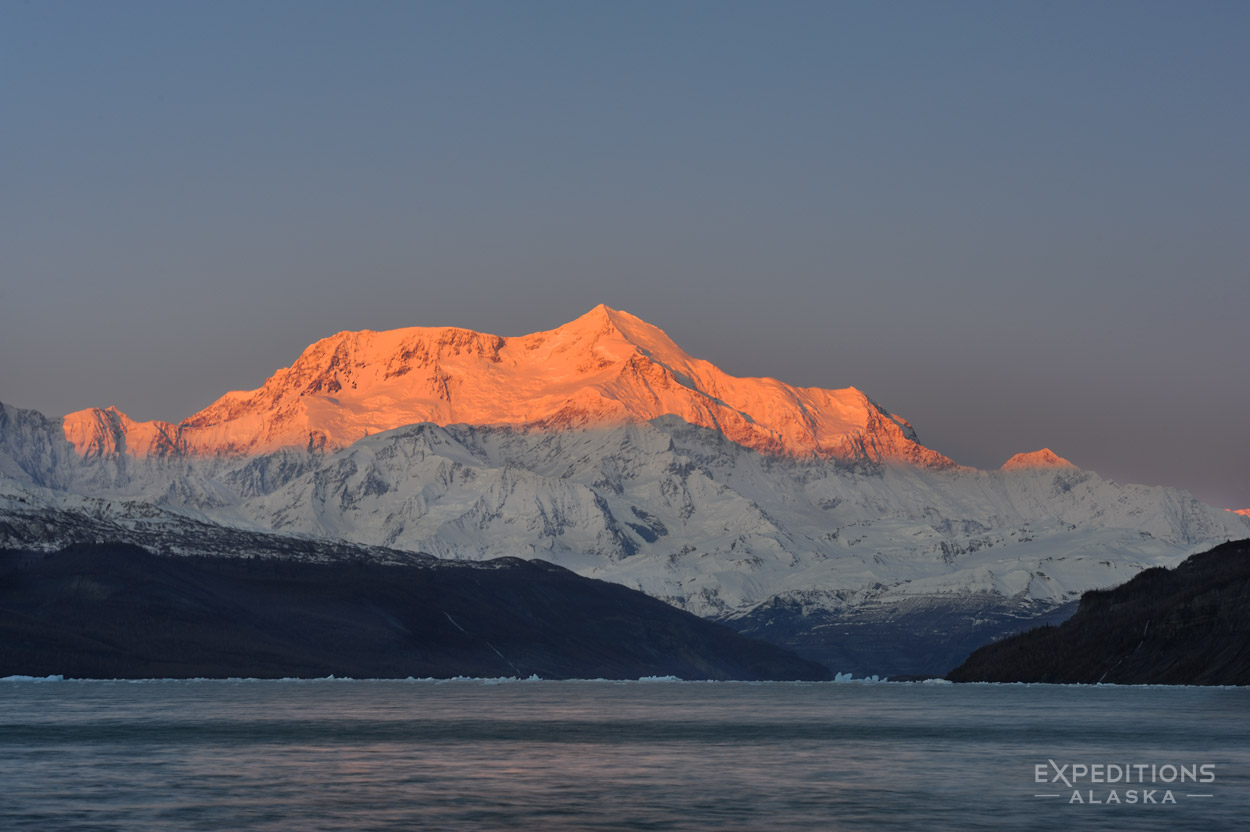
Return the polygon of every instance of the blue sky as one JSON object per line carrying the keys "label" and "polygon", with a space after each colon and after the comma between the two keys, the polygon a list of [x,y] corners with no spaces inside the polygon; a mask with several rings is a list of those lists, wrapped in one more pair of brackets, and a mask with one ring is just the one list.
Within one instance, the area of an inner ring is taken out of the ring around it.
{"label": "blue sky", "polygon": [[0,400],[54,414],[113,403],[136,418],[182,419],[229,389],[252,388],[315,339],[345,329],[451,324],[511,335],[553,327],[604,301],[662,326],[689,351],[735,373],[830,387],[855,385],[914,422],[923,442],[969,465],[995,466],[1012,453],[1044,446],[1117,480],[1186,486],[1218,506],[1250,506],[1246,319],[1250,308],[1250,105],[1250,7],[1243,3],[450,3],[0,3]]}

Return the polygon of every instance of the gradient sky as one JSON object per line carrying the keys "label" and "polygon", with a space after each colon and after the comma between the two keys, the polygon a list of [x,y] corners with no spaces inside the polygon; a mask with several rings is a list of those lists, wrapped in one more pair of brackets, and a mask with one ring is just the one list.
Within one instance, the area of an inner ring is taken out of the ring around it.
{"label": "gradient sky", "polygon": [[450,324],[509,335],[556,327],[603,301],[659,325],[690,352],[738,375],[770,375],[801,385],[856,386],[914,423],[924,443],[966,464],[994,468],[1012,453],[1046,447],[1115,480],[1184,486],[1216,506],[1250,507],[1250,100],[1250,4],[1239,2],[592,3],[0,2],[0,401],[53,414],[113,404],[138,419],[183,419],[230,389],[254,388],[312,341],[340,330]]}

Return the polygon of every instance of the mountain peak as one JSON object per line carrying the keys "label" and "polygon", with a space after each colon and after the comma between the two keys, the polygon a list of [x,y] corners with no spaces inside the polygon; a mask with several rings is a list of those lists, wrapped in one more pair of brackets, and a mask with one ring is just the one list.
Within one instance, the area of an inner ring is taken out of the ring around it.
{"label": "mountain peak", "polygon": [[1075,468],[1074,464],[1056,454],[1047,447],[1037,451],[1029,453],[1020,453],[1013,456],[1001,466],[1001,470],[1008,471],[1022,469]]}
{"label": "mountain peak", "polygon": [[[691,357],[661,329],[629,313],[602,304],[556,329],[511,338],[454,327],[416,327],[379,332],[343,331],[308,346],[291,366],[277,370],[259,390],[230,392],[178,425],[135,423],[115,411],[86,411],[66,417],[65,432],[81,453],[122,449],[137,456],[156,446],[207,455],[264,453],[284,446],[333,451],[376,433],[416,423],[509,426],[526,430],[608,427],[669,417],[717,431],[738,444],[771,454],[880,461],[893,460],[946,468],[952,461],[918,444],[910,425],[855,389],[797,388],[771,378],[740,378],[729,375],[707,361]],[[144,437],[142,442],[126,441],[126,434]]]}
{"label": "mountain peak", "polygon": [[103,408],[90,408],[65,415],[63,422],[63,432],[80,456],[86,457],[126,455],[135,456],[167,455],[178,452],[177,427],[163,421],[136,422],[114,406]]}
{"label": "mountain peak", "polygon": [[601,321],[611,321],[619,311],[612,308],[603,303],[599,303],[587,312],[565,326],[570,326],[582,321],[596,322]]}
{"label": "mountain peak", "polygon": [[549,332],[523,336],[522,340],[531,339],[542,340],[546,336],[560,336],[574,340],[583,340],[589,344],[610,340],[619,340],[640,351],[646,356],[661,361],[683,365],[693,361],[663,330],[625,311],[611,308],[604,304],[599,304],[583,315]]}
{"label": "mountain peak", "polygon": [[634,316],[600,303],[582,315],[556,328],[553,332],[595,332],[607,330],[619,330],[618,322],[622,317],[634,318]]}

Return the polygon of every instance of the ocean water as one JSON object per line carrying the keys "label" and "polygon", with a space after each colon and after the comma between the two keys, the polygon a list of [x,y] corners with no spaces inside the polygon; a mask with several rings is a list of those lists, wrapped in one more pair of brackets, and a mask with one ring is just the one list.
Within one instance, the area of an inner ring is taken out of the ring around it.
{"label": "ocean water", "polygon": [[[2,681],[0,685],[0,829],[7,830],[644,830],[938,830],[1067,829],[1215,830],[1250,828],[1250,689],[925,684],[476,681]],[[1109,781],[1117,770],[1133,782],[1110,783],[1075,777],[1079,765]]]}

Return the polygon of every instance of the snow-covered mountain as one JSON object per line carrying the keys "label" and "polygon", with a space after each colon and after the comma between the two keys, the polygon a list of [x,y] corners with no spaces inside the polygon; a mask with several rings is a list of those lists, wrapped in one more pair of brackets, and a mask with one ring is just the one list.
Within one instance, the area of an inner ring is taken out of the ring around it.
{"label": "snow-covered mountain", "polygon": [[555,330],[510,338],[453,328],[412,328],[381,332],[344,332],[312,344],[291,367],[278,370],[259,390],[232,392],[180,423],[136,422],[114,408],[85,410],[65,416],[65,434],[81,456],[124,454],[135,457],[259,453],[285,448],[336,451],[372,434],[416,423],[510,426],[539,431],[643,422],[668,415],[716,430],[741,445],[772,454],[810,455],[843,459],[899,459],[935,467],[950,466],[952,461],[918,444],[907,420],[887,412],[856,389],[796,388],[773,379],[739,379],[687,354],[659,329],[627,313],[602,306]]}
{"label": "snow-covered mountain", "polygon": [[[82,411],[60,420],[0,405],[0,468],[12,501],[22,492],[49,510],[79,512],[84,496],[132,514],[140,504],[191,522],[473,559],[512,555],[550,560],[582,574],[627,584],[701,615],[720,618],[848,669],[875,672],[945,670],[977,643],[1068,605],[1087,589],[1117,585],[1148,566],[1173,564],[1211,543],[1250,535],[1250,519],[1201,504],[1186,492],[1108,482],[1047,450],[1015,456],[996,472],[967,469],[920,445],[910,425],[855,390],[798,389],[771,379],[738,379],[684,353],[663,332],[630,315],[601,306],[562,328],[513,339],[450,328],[343,333],[319,342],[254,392],[232,393],[180,424],[134,422],[114,409]],[[882,655],[880,641],[911,640],[905,653]],[[48,523],[44,532],[50,546],[58,524]]]}

